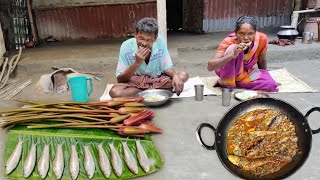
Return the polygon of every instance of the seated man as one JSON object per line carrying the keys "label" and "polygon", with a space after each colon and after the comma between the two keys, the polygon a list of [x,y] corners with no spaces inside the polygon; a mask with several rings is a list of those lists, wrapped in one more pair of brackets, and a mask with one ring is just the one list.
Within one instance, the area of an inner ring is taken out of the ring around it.
{"label": "seated man", "polygon": [[149,88],[173,90],[179,95],[183,91],[184,85],[188,78],[188,74],[185,72],[176,72],[172,69],[173,65],[164,39],[158,34],[158,29],[157,20],[154,18],[143,18],[137,23],[135,37],[127,40],[121,45],[116,73],[118,83],[113,86],[108,94],[113,98],[116,97],[123,97],[132,96],[144,90]]}

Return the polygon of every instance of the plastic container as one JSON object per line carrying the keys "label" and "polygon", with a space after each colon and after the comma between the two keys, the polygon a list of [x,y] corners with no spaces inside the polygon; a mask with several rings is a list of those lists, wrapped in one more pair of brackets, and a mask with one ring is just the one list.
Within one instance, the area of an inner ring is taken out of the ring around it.
{"label": "plastic container", "polygon": [[[88,101],[93,89],[92,86],[92,79],[85,76],[75,76],[70,78],[67,80],[67,84],[68,82],[71,89],[72,99],[72,101],[77,102],[88,102]],[[88,80],[89,81],[90,88],[88,93]]]}
{"label": "plastic container", "polygon": [[307,9],[319,9],[320,7],[320,0],[308,0],[307,7]]}

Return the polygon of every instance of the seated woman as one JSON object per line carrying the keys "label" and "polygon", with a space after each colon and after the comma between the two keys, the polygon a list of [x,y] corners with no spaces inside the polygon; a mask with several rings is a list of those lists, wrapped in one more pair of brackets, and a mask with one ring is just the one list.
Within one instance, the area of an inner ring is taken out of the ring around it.
{"label": "seated woman", "polygon": [[[234,32],[226,37],[219,46],[216,52],[208,63],[207,69],[210,71],[215,71],[220,78],[217,83],[222,87],[233,88],[237,87],[254,90],[273,91],[278,91],[277,84],[272,78],[266,69],[267,69],[266,53],[267,51],[268,40],[266,35],[257,31],[257,22],[255,18],[248,16],[241,16],[236,22],[236,26]],[[258,68],[253,66],[257,64]]]}

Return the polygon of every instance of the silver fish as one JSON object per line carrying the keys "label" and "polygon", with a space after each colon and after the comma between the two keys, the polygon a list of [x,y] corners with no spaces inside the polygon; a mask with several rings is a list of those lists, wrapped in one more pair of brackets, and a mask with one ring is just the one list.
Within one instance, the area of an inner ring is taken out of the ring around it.
{"label": "silver fish", "polygon": [[49,144],[45,144],[43,150],[43,151],[38,162],[38,171],[41,178],[44,179],[47,175],[49,168],[49,150],[50,152]]}
{"label": "silver fish", "polygon": [[10,174],[17,166],[20,160],[22,153],[23,148],[23,144],[24,140],[19,140],[19,141],[14,150],[9,157],[6,163],[6,174]]}
{"label": "silver fish", "polygon": [[130,150],[127,144],[127,142],[122,142],[124,153],[124,159],[128,167],[132,173],[137,174],[138,174],[138,167],[137,162],[134,156]]}
{"label": "silver fish", "polygon": [[110,177],[111,169],[110,163],[106,153],[102,146],[102,143],[98,145],[99,158],[99,162],[100,168],[106,178],[109,178]]}
{"label": "silver fish", "polygon": [[63,153],[62,144],[58,144],[57,147],[55,157],[53,161],[53,171],[56,177],[56,179],[61,179],[64,169],[64,157]]}
{"label": "silver fish", "polygon": [[29,153],[26,158],[24,164],[24,177],[27,178],[31,175],[35,167],[36,161],[36,145],[38,145],[33,143],[29,151]]}
{"label": "silver fish", "polygon": [[75,145],[71,145],[71,154],[69,160],[69,167],[70,165],[69,169],[72,180],[75,180],[77,177],[79,173],[79,159],[77,151]]}
{"label": "silver fish", "polygon": [[149,172],[150,168],[150,162],[145,151],[144,150],[141,145],[140,140],[136,140],[137,154],[139,162],[142,168],[145,172]]}
{"label": "silver fish", "polygon": [[123,168],[122,161],[118,152],[115,148],[113,144],[113,142],[111,143],[109,143],[109,145],[111,153],[111,162],[114,172],[116,175],[116,176],[120,177],[122,174]]}
{"label": "silver fish", "polygon": [[84,167],[86,171],[87,177],[90,179],[92,179],[94,175],[95,171],[95,164],[92,154],[89,149],[89,146],[85,146],[83,147],[84,149]]}

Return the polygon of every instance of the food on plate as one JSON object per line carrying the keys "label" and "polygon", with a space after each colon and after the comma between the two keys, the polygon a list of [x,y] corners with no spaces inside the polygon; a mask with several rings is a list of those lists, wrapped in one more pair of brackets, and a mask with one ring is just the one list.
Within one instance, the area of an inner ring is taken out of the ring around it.
{"label": "food on plate", "polygon": [[143,96],[145,101],[156,101],[165,100],[166,98],[167,97],[162,95],[156,94],[151,94]]}
{"label": "food on plate", "polygon": [[235,120],[228,130],[227,137],[227,142],[228,160],[233,164],[244,170],[248,171],[254,175],[261,177],[278,171],[291,161],[298,152],[298,138],[295,131],[295,127],[288,117],[277,110],[271,109],[255,109],[244,114]]}
{"label": "food on plate", "polygon": [[254,98],[267,97],[269,97],[269,95],[265,93],[261,92],[253,91],[239,91],[235,93],[234,96],[235,98],[239,100],[244,100],[242,101]]}
{"label": "food on plate", "polygon": [[253,91],[243,91],[238,93],[237,94],[236,92],[235,97],[241,100],[245,100],[256,97],[258,96],[257,92]]}

